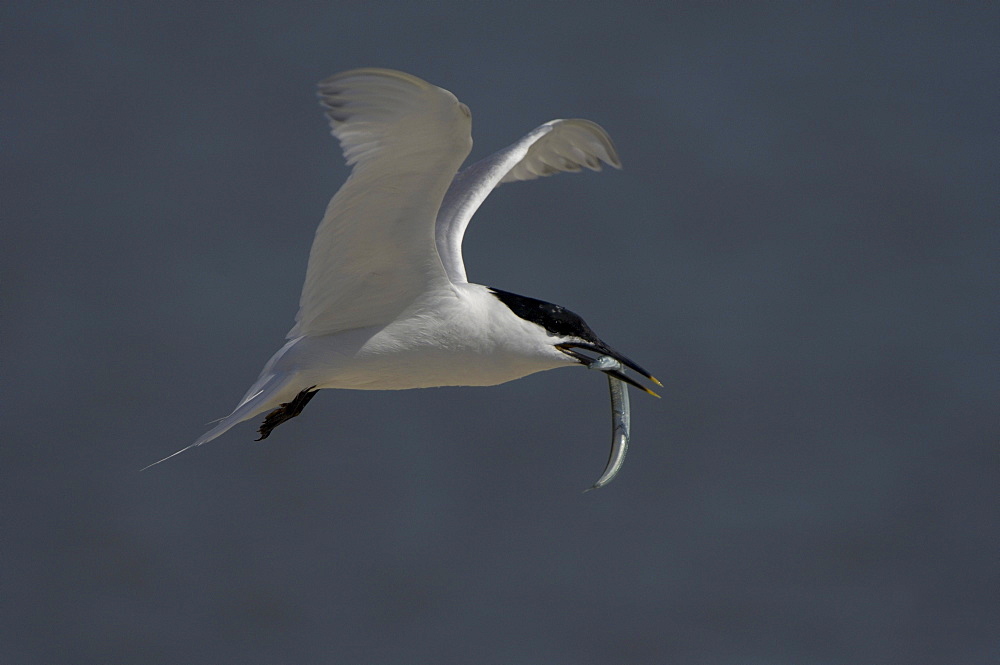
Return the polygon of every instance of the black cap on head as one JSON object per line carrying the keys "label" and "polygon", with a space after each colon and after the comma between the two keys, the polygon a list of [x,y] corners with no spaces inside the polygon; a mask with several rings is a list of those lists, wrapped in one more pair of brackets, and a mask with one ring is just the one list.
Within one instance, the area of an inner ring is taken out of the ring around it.
{"label": "black cap on head", "polygon": [[[580,352],[581,349],[602,356],[610,356],[629,368],[659,385],[663,385],[639,365],[613,349],[600,339],[579,315],[559,305],[496,289],[491,287],[490,291],[516,315],[545,329],[549,335],[564,338],[574,338],[581,341],[562,342],[555,344],[556,348],[584,365],[589,366],[597,359]],[[658,395],[616,369],[603,370],[604,372],[655,396]]]}
{"label": "black cap on head", "polygon": [[541,326],[551,335],[565,337],[575,337],[593,343],[601,343],[601,341],[580,316],[562,306],[516,294],[490,287],[490,291],[510,309],[514,314],[523,319]]}

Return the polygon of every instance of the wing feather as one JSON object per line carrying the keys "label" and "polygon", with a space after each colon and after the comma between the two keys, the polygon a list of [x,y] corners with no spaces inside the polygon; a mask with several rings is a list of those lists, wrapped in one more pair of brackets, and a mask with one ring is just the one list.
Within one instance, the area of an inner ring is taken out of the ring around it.
{"label": "wing feather", "polygon": [[466,168],[457,175],[447,192],[438,215],[435,233],[438,251],[450,279],[454,282],[467,282],[467,277],[461,250],[464,233],[474,213],[493,189],[501,183],[533,179],[562,172],[576,172],[584,168],[600,172],[602,162],[620,169],[621,164],[611,139],[599,124],[583,119],[556,119],[539,126],[513,144]]}
{"label": "wing feather", "polygon": [[332,129],[353,172],[331,200],[314,238],[295,325],[287,336],[319,335],[391,321],[426,290],[447,282],[435,245],[434,223],[445,192],[471,148],[471,115],[453,94],[403,72],[379,69],[360,69],[337,74],[319,84],[319,95]]}

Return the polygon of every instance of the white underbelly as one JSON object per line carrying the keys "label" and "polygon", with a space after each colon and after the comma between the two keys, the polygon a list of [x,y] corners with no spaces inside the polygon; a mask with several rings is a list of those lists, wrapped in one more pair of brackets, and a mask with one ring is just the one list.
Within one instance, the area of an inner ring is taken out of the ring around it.
{"label": "white underbelly", "polygon": [[487,358],[476,354],[446,354],[430,352],[417,354],[404,353],[378,357],[360,358],[329,374],[318,387],[369,390],[394,390],[446,386],[484,386],[495,385],[518,379],[530,374],[560,366],[555,364],[526,363],[520,358],[505,358],[495,355]]}
{"label": "white underbelly", "polygon": [[297,373],[302,383],[322,389],[395,390],[444,386],[484,386],[501,384],[536,372],[574,364],[571,359],[557,351],[548,352],[509,346],[487,339],[456,336],[444,338],[439,335],[422,342],[418,339],[401,339],[397,331],[379,331],[373,335],[371,331],[357,330],[316,338],[302,338],[285,348],[281,358],[277,358],[273,370]]}

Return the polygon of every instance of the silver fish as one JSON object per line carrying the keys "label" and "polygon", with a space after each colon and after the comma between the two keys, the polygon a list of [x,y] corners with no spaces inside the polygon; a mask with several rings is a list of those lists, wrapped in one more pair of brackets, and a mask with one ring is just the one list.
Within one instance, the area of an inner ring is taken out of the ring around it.
{"label": "silver fish", "polygon": [[[630,405],[626,383],[608,374],[612,414],[612,445],[610,455],[605,469],[602,475],[595,484],[586,491],[597,489],[606,485],[614,479],[623,465],[628,448],[630,433]],[[601,356],[588,366],[592,369],[603,371],[622,371],[623,367],[619,361],[609,356]]]}

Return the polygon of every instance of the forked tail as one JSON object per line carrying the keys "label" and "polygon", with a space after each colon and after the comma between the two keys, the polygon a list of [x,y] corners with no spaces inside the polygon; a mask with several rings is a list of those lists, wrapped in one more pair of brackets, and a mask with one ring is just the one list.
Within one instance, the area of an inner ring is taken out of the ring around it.
{"label": "forked tail", "polygon": [[[191,444],[160,460],[140,469],[143,471],[172,458],[190,449],[204,444],[217,438],[236,425],[274,407],[280,407],[272,413],[261,427],[262,439],[275,426],[299,413],[315,392],[312,387],[300,392],[298,396],[288,402],[284,401],[296,395],[296,390],[291,384],[296,376],[287,374],[276,375],[273,374],[259,378],[230,415],[219,420],[217,424]],[[272,423],[265,433],[265,425]]]}

